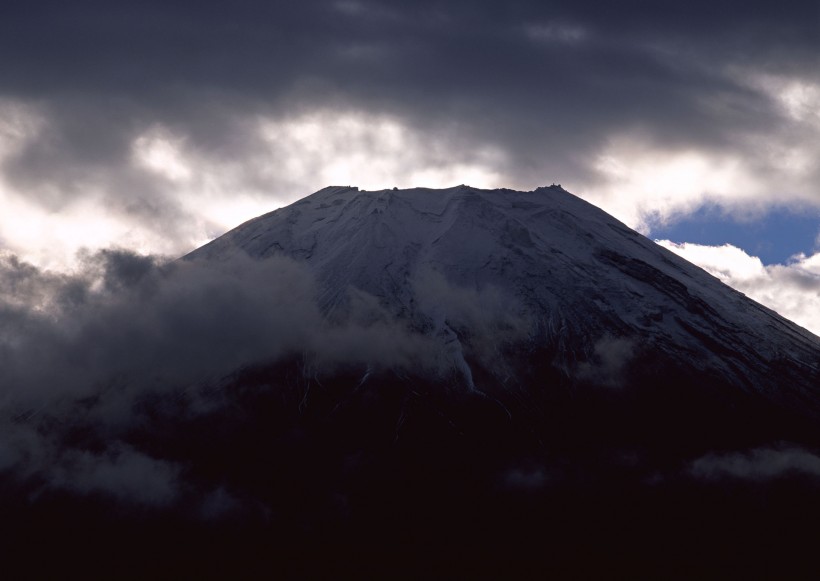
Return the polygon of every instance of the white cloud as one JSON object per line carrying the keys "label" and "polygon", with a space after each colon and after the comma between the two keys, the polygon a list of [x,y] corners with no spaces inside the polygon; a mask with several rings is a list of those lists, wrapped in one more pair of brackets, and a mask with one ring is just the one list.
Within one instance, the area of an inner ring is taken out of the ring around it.
{"label": "white cloud", "polygon": [[[820,172],[820,85],[805,79],[762,74],[744,69],[720,71],[734,82],[760,97],[761,102],[768,103],[778,123],[756,129],[752,122],[746,130],[734,130],[725,137],[731,140],[731,147],[713,148],[674,148],[638,131],[628,131],[611,135],[589,159],[590,176],[578,183],[575,192],[642,232],[648,233],[656,223],[664,224],[691,213],[706,204],[721,206],[730,216],[746,218],[762,214],[771,207],[794,204],[820,207],[816,183]],[[712,96],[699,105],[705,109],[718,109],[726,117],[740,115],[739,110],[730,102],[723,102],[720,97]]]}
{"label": "white cloud", "polygon": [[[121,167],[86,168],[81,193],[64,197],[59,208],[47,209],[39,198],[28,196],[0,172],[0,246],[37,265],[57,270],[69,270],[78,266],[74,257],[80,249],[95,250],[115,246],[152,254],[181,255],[247,220],[294,201],[328,185],[355,185],[365,190],[395,187],[450,187],[460,183],[489,188],[509,185],[499,169],[505,165],[504,153],[489,145],[459,143],[457,128],[443,128],[432,133],[414,129],[397,118],[358,111],[315,111],[281,118],[249,116],[240,119],[231,151],[209,149],[188,136],[156,122],[135,134],[130,144],[130,156]],[[29,108],[0,102],[0,161],[17,154],[49,123]],[[156,220],[134,214],[132,208],[142,203],[153,209]],[[154,198],[139,199],[141,184],[155,188]],[[173,205],[173,216],[162,206],[164,200]]]}
{"label": "white cloud", "polygon": [[474,144],[467,154],[455,147],[444,130],[439,135],[420,132],[391,117],[352,111],[346,112],[325,111],[311,113],[287,119],[261,119],[259,125],[260,135],[269,147],[271,171],[282,172],[293,185],[318,182],[324,185],[356,185],[363,189],[380,189],[388,187],[445,187],[465,183],[478,187],[498,187],[504,181],[498,170],[504,163],[504,153],[488,145]]}
{"label": "white cloud", "polygon": [[45,122],[44,117],[32,106],[16,101],[5,99],[0,99],[0,160],[19,150],[40,132]]}
{"label": "white cloud", "polygon": [[[100,248],[116,244],[157,252],[168,250],[161,239],[150,239],[143,233],[138,232],[129,221],[107,212],[104,204],[100,204],[98,193],[89,188],[85,195],[57,212],[44,208],[23,191],[17,191],[0,173],[0,250],[11,250],[24,259],[45,267],[65,269],[75,265],[75,256],[78,250],[85,247]],[[34,107],[7,100],[0,100],[0,164],[18,154],[48,126],[48,119]]]}
{"label": "white cloud", "polygon": [[181,154],[182,141],[158,128],[154,128],[139,137],[133,142],[133,153],[136,160],[150,170],[172,181],[189,181],[193,174]]}
{"label": "white cloud", "polygon": [[741,249],[728,244],[721,246],[709,246],[687,243],[678,244],[667,240],[658,240],[659,244],[703,268],[727,284],[816,334],[820,335],[820,253],[809,256],[803,254],[795,255],[788,263],[764,266],[758,257],[751,256]]}
{"label": "white cloud", "polygon": [[131,236],[131,226],[113,216],[109,216],[89,200],[83,200],[59,213],[50,213],[20,197],[8,196],[1,200],[5,218],[0,218],[0,230],[3,240],[24,259],[47,268],[63,268],[75,264],[75,256],[78,250],[85,247],[100,248],[116,243],[138,249],[144,244],[139,236]]}
{"label": "white cloud", "polygon": [[784,75],[758,74],[749,74],[746,78],[746,83],[766,93],[778,104],[781,109],[791,120],[802,123],[807,123],[820,129],[820,84],[801,78],[792,78]]}
{"label": "white cloud", "polygon": [[[343,110],[321,109],[280,116],[237,115],[228,129],[230,148],[211,147],[178,129],[151,122],[133,135],[124,160],[82,169],[82,186],[55,196],[61,200],[59,207],[46,208],[49,195],[31,196],[0,171],[0,245],[37,265],[64,270],[74,265],[73,256],[82,248],[126,247],[145,253],[180,255],[247,220],[285,205],[327,185],[355,185],[363,189],[398,187],[449,187],[463,182],[476,187],[535,187],[517,172],[514,157],[499,144],[469,140],[457,122],[432,129],[416,128],[399,117],[355,109]],[[817,117],[819,88],[804,81],[744,74],[745,84],[770,98],[782,115],[786,129],[765,136],[738,137],[737,146],[721,153],[689,148],[669,149],[631,132],[611,137],[600,150],[585,155],[594,176],[584,181],[565,181],[567,188],[647,234],[654,225],[683,217],[707,203],[719,205],[728,215],[750,218],[771,206],[797,203],[820,206],[812,180],[818,174]],[[41,111],[14,102],[0,101],[0,163],[19,153],[50,124]],[[567,23],[549,22],[535,25],[527,34],[539,41],[574,42],[585,38],[585,31]],[[362,3],[342,2],[339,9],[351,11]],[[60,180],[54,180],[45,187],[62,188]]]}
{"label": "white cloud", "polygon": [[[595,158],[592,166],[601,180],[584,188],[582,196],[643,233],[649,233],[653,225],[664,224],[691,213],[707,203],[719,205],[732,215],[746,217],[761,213],[772,203],[784,203],[790,199],[806,201],[797,192],[804,192],[804,188],[782,191],[772,180],[760,179],[756,176],[756,170],[742,152],[718,154],[691,150],[663,150],[637,139],[626,137],[612,140]],[[801,149],[780,152],[797,164],[804,153]],[[778,191],[778,198],[771,197],[772,191]]]}

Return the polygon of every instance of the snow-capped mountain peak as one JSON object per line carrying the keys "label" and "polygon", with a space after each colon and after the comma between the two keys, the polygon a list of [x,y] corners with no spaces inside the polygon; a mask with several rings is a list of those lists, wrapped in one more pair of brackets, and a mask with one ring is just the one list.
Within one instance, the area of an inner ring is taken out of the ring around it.
{"label": "snow-capped mountain peak", "polygon": [[506,313],[528,321],[530,340],[562,345],[558,365],[574,370],[613,339],[635,351],[649,348],[686,361],[701,371],[723,375],[747,389],[768,392],[782,376],[778,368],[817,375],[819,338],[731,289],[712,276],[637,233],[603,211],[554,185],[525,192],[504,189],[484,190],[462,185],[453,188],[364,191],[355,187],[329,186],[291,205],[249,221],[193,253],[187,258],[225,261],[240,253],[259,259],[281,254],[307,264],[317,277],[320,308],[330,316],[348,303],[351,289],[370,295],[389,313],[446,334],[459,322],[458,304],[424,294],[431,276],[443,278],[450,287],[482,296],[492,292]]}

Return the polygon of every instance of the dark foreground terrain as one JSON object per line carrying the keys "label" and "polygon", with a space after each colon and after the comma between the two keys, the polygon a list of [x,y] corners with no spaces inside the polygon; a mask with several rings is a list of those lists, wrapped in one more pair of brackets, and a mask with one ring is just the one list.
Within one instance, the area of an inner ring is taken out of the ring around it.
{"label": "dark foreground terrain", "polygon": [[[559,577],[774,578],[808,576],[817,571],[816,549],[820,536],[820,477],[817,457],[807,451],[820,449],[820,428],[798,414],[778,411],[761,399],[738,397],[729,386],[667,370],[663,378],[637,372],[614,394],[593,385],[571,384],[539,364],[549,353],[529,353],[530,383],[495,393],[467,392],[456,380],[438,382],[386,372],[361,382],[360,372],[307,379],[297,362],[246,369],[207,396],[221,400],[212,413],[191,413],[185,396],[146,398],[141,411],[144,423],[125,438],[137,450],[184,466],[186,489],[181,501],[168,506],[136,507],[104,495],[43,491],[37,482],[4,482],[2,525],[4,561],[16,574],[130,578],[186,576],[207,577],[541,578],[552,572]],[[59,436],[79,440],[91,451],[103,433],[68,419]],[[216,485],[227,493],[203,502]],[[652,362],[637,361],[635,369],[651,367]]]}

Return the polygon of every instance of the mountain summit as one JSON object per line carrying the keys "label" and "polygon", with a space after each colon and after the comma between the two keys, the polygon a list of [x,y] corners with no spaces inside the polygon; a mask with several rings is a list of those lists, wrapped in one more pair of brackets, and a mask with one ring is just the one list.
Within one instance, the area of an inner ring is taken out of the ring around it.
{"label": "mountain summit", "polygon": [[[527,324],[525,343],[534,348],[550,347],[554,351],[551,363],[568,376],[615,382],[630,365],[630,357],[650,357],[661,374],[662,362],[719,380],[744,392],[776,400],[812,415],[820,413],[814,387],[820,384],[820,338],[730,288],[706,272],[652,242],[594,206],[554,185],[530,191],[486,190],[463,186],[441,190],[426,189],[362,191],[354,187],[329,187],[284,208],[252,220],[189,255],[189,259],[228,261],[239,253],[258,259],[283,255],[308,265],[317,278],[319,307],[327,315],[348,309],[352,292],[365,293],[392,317],[404,319],[418,329],[446,334],[458,342],[476,333],[465,311],[469,305],[481,309],[482,322]],[[446,286],[450,292],[437,296]]]}

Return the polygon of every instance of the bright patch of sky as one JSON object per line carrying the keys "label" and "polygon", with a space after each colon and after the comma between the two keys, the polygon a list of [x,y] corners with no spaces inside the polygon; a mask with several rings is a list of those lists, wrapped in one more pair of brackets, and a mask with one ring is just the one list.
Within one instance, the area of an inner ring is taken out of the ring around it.
{"label": "bright patch of sky", "polygon": [[764,265],[785,264],[794,256],[800,253],[811,254],[820,248],[820,208],[806,208],[801,211],[790,209],[775,209],[755,219],[743,220],[728,214],[713,206],[703,206],[695,212],[676,221],[651,228],[650,238],[665,239],[680,243],[686,242],[709,246],[722,246],[728,244],[743,249],[746,253],[760,258]]}

